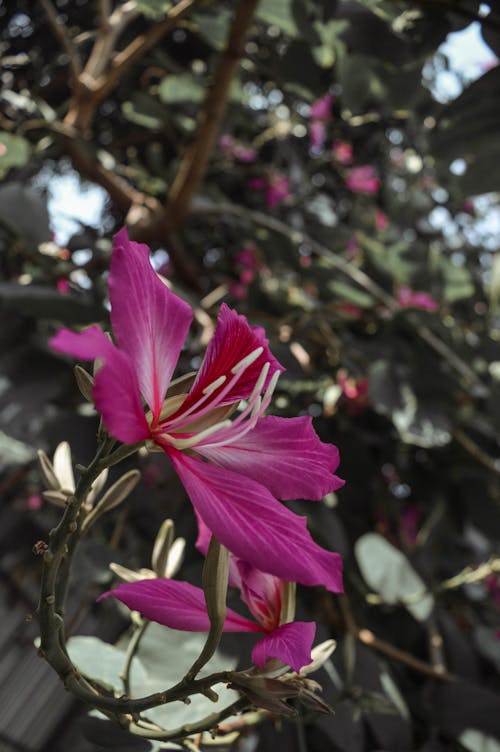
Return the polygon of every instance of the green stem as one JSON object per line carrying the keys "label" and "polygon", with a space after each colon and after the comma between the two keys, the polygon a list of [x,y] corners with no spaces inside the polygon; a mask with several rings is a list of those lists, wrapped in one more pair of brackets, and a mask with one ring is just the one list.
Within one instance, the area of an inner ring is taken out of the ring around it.
{"label": "green stem", "polygon": [[150,623],[148,620],[144,619],[140,626],[136,627],[128,645],[123,669],[120,677],[122,680],[124,689],[124,693],[128,698],[130,695],[130,675],[133,659],[139,647],[141,639]]}
{"label": "green stem", "polygon": [[173,741],[180,740],[187,736],[203,732],[209,730],[216,729],[218,724],[224,719],[241,711],[250,704],[246,698],[241,698],[225,708],[221,711],[209,715],[197,722],[190,724],[186,724],[180,727],[167,731],[155,731],[149,728],[145,728],[137,723],[131,723],[128,727],[129,732],[135,735],[147,738],[152,740]]}

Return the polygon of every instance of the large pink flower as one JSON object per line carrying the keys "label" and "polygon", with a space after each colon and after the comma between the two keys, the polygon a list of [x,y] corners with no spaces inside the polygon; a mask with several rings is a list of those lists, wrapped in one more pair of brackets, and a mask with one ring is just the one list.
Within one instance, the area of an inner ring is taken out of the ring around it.
{"label": "large pink flower", "polygon": [[168,289],[151,267],[147,246],[129,242],[125,229],[116,234],[109,278],[112,324],[116,345],[95,325],[78,334],[62,328],[51,341],[53,348],[83,360],[102,360],[95,382],[93,399],[110,433],[125,444],[151,440],[168,454],[198,514],[219,541],[241,559],[284,580],[309,585],[322,584],[335,593],[342,590],[341,561],[339,555],[320,548],[307,531],[305,518],[294,514],[279,501],[298,498],[319,499],[344,483],[333,474],[339,463],[337,448],[319,441],[308,417],[287,419],[263,416],[282,368],[270,352],[263,329],[249,326],[245,318],[223,305],[220,311],[217,326],[198,373],[170,382],[193,315],[189,306]]}
{"label": "large pink flower", "polygon": [[[277,658],[298,672],[304,666],[311,662],[311,649],[316,629],[314,622],[295,622],[281,623],[283,599],[285,583],[276,577],[259,571],[243,560],[232,557],[230,561],[230,584],[240,589],[242,597],[256,621],[250,621],[228,608],[223,631],[228,632],[261,632],[265,636],[257,642],[252,651],[252,662],[263,669],[268,658]],[[203,590],[189,583],[160,578],[121,584],[101,597],[114,596],[133,610],[138,611],[148,619],[174,629],[189,631],[208,631],[210,627]]]}

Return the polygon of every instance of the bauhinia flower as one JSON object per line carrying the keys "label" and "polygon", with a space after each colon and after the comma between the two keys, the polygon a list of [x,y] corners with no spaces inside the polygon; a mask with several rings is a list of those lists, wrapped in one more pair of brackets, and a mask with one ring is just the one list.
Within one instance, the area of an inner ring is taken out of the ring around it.
{"label": "bauhinia flower", "polygon": [[354,193],[374,194],[377,193],[380,188],[380,180],[377,175],[375,167],[371,165],[364,165],[362,166],[354,167],[348,170],[345,182],[347,187]]}
{"label": "bauhinia flower", "polygon": [[179,354],[193,318],[190,307],[167,288],[150,265],[148,247],[129,241],[124,228],[115,237],[109,279],[111,321],[116,344],[96,325],[77,333],[62,328],[51,341],[52,348],[84,360],[98,359],[102,363],[96,375],[93,391],[94,402],[110,434],[125,443],[152,442],[168,455],[201,519],[221,544],[254,567],[287,581],[310,585],[324,585],[334,593],[342,590],[341,557],[318,546],[307,531],[305,518],[294,514],[277,499],[319,499],[344,484],[334,473],[339,461],[337,448],[320,442],[307,416],[288,419],[264,416],[282,368],[270,352],[263,328],[249,326],[247,319],[223,305],[199,372],[171,381]]}
{"label": "bauhinia flower", "polygon": [[[312,660],[311,650],[317,626],[312,622],[286,622],[289,610],[285,592],[290,586],[275,576],[261,572],[243,560],[233,557],[230,561],[230,584],[240,589],[242,598],[256,621],[250,621],[228,608],[223,628],[224,632],[254,632],[265,634],[255,645],[252,651],[252,662],[260,668],[264,668],[268,659],[274,658],[278,659],[298,672]],[[187,582],[164,579],[147,579],[139,581],[121,584],[101,597],[114,596],[134,611],[138,611],[148,619],[174,629],[199,632],[209,631],[210,625],[203,590]]]}

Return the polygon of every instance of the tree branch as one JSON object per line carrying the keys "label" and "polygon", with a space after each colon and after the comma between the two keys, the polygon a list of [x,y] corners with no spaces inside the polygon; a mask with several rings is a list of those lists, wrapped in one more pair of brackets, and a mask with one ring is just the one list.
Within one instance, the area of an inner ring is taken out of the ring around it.
{"label": "tree branch", "polygon": [[79,76],[82,70],[82,66],[79,54],[76,48],[68,34],[65,25],[60,22],[51,0],[39,0],[46,15],[49,25],[53,33],[67,54],[69,59],[70,74],[73,85],[77,88]]}
{"label": "tree branch", "polygon": [[215,141],[226,107],[231,83],[238,69],[244,43],[258,4],[258,0],[241,0],[237,6],[224,51],[220,58],[214,75],[213,84],[208,94],[199,117],[198,128],[194,141],[185,153],[168,197],[167,206],[170,222],[175,226],[182,224],[189,211],[191,200],[205,174]]}

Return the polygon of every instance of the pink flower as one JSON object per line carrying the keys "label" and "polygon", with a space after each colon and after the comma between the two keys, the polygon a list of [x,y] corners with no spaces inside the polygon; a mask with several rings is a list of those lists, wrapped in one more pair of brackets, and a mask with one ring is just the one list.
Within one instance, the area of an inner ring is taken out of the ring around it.
{"label": "pink flower", "polygon": [[223,134],[219,139],[218,144],[227,158],[233,158],[242,163],[253,163],[257,158],[257,149],[240,144],[229,134]]}
{"label": "pink flower", "polygon": [[314,151],[320,151],[323,147],[326,136],[326,126],[324,122],[319,120],[314,120],[309,124],[309,128],[310,146]]}
{"label": "pink flower", "polygon": [[[253,632],[264,633],[264,637],[257,642],[252,651],[252,662],[263,669],[268,658],[276,658],[291,666],[297,672],[311,661],[311,649],[317,627],[311,622],[281,622],[289,617],[284,599],[285,583],[273,575],[262,572],[240,558],[230,556],[229,567],[229,585],[239,589],[242,598],[256,621],[250,621],[228,608],[223,630],[227,632]],[[132,610],[138,611],[146,618],[171,628],[189,631],[208,631],[210,626],[203,590],[188,583],[166,579],[147,579],[124,584],[102,595],[100,599],[112,595],[124,603]],[[196,546],[206,555],[211,534],[199,518],[199,535]]]}
{"label": "pink flower", "polygon": [[310,115],[311,119],[318,120],[328,120],[331,116],[331,112],[333,104],[335,99],[331,94],[326,94],[314,102],[311,107],[310,111]]}
{"label": "pink flower", "polygon": [[[221,544],[253,566],[288,581],[311,585],[322,584],[335,593],[342,589],[340,555],[319,548],[307,531],[305,518],[295,515],[277,499],[319,498],[344,484],[333,474],[339,463],[337,449],[318,440],[308,417],[291,418],[264,417],[282,367],[272,355],[262,328],[249,326],[246,319],[224,305],[199,372],[170,382],[192,319],[191,307],[168,289],[150,265],[147,246],[129,242],[125,228],[115,236],[109,279],[112,327],[117,345],[96,325],[77,334],[62,328],[51,341],[52,348],[84,360],[102,359],[103,363],[96,376],[93,397],[110,434],[125,443],[152,441],[167,453],[201,519]],[[235,413],[242,399],[246,403]],[[149,410],[144,413],[143,399]]]}
{"label": "pink flower", "polygon": [[[257,621],[251,621],[227,608],[223,632],[252,632],[263,633],[264,637],[257,642],[252,651],[252,662],[263,669],[268,658],[277,658],[298,672],[304,666],[311,662],[311,648],[316,629],[314,622],[293,622],[280,625],[279,620],[283,583],[272,575],[265,574],[253,568],[245,562],[238,560],[241,582],[242,598]],[[158,578],[120,584],[115,589],[104,594],[101,598],[112,595],[133,610],[138,611],[148,619],[174,629],[197,632],[207,632],[210,627],[203,590],[187,582]]]}
{"label": "pink flower", "polygon": [[69,294],[69,289],[70,291],[68,279],[63,278],[61,278],[57,280],[57,284],[56,285],[58,290],[60,294],[65,295]]}
{"label": "pink flower", "polygon": [[248,183],[250,188],[260,190],[265,190],[266,203],[269,208],[274,208],[291,196],[289,178],[278,174],[274,174],[266,178],[252,178]]}
{"label": "pink flower", "polygon": [[417,308],[433,312],[439,309],[439,304],[430,294],[423,292],[415,292],[407,286],[400,286],[397,292],[397,300],[400,306],[404,308],[410,307]]}
{"label": "pink flower", "polygon": [[348,188],[355,193],[360,193],[373,194],[379,191],[380,186],[380,182],[375,169],[372,165],[366,165],[364,166],[354,167],[349,170],[345,181]]}
{"label": "pink flower", "polygon": [[383,232],[388,228],[389,222],[387,215],[381,209],[376,209],[375,214],[375,227],[378,232]]}
{"label": "pink flower", "polygon": [[406,543],[409,545],[414,546],[417,542],[420,524],[420,514],[418,508],[413,504],[409,503],[404,506],[401,512],[400,517],[401,531]]}
{"label": "pink flower", "polygon": [[353,149],[351,144],[347,142],[336,140],[338,141],[334,141],[332,148],[333,155],[337,162],[344,165],[347,165],[351,163],[353,158]]}

